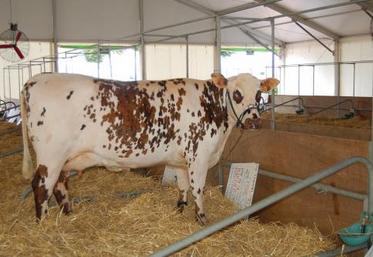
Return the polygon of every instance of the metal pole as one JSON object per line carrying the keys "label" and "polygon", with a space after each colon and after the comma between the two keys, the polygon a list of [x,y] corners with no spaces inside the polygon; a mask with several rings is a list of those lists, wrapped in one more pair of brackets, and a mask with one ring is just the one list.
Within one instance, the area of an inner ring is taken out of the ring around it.
{"label": "metal pole", "polygon": [[[340,41],[336,40],[334,42],[334,54],[333,52],[334,58],[334,62],[335,62],[334,67],[334,71],[335,89],[335,94],[337,97],[337,103],[340,102],[340,51],[339,42]],[[339,118],[340,114],[340,105],[338,105],[337,108],[337,118]]]}
{"label": "metal pole", "polygon": [[355,73],[356,69],[355,65],[357,64],[353,63],[353,97],[355,97]]}
{"label": "metal pole", "polygon": [[134,60],[135,58],[134,63],[134,69],[135,81],[137,81],[137,47],[132,48],[134,49]]}
{"label": "metal pole", "polygon": [[218,167],[218,174],[219,186],[221,186],[221,192],[224,193],[224,170],[221,164],[219,164]]}
{"label": "metal pole", "polygon": [[97,78],[100,78],[100,60],[101,56],[100,51],[100,43],[98,40],[97,45]]}
{"label": "metal pole", "polygon": [[221,72],[221,32],[221,27],[220,18],[218,15],[215,19],[215,44],[214,63],[214,72]]}
{"label": "metal pole", "polygon": [[56,0],[52,0],[52,19],[53,27],[52,25],[53,33],[53,43],[54,59],[54,72],[58,72],[59,71],[58,64],[58,47],[57,34],[57,30],[56,13]]}
{"label": "metal pole", "polygon": [[298,90],[298,96],[300,96],[300,65],[297,66],[298,68],[297,72],[298,74],[297,78],[298,82],[298,86],[297,84]]}
{"label": "metal pole", "polygon": [[144,29],[144,9],[143,0],[139,0],[139,9],[140,27],[140,40],[141,58],[142,76],[142,80],[145,80],[146,78],[146,52],[145,48]]}
{"label": "metal pole", "polygon": [[111,80],[112,78],[112,66],[111,51],[111,47],[110,47],[108,57],[109,57],[109,61],[110,75]]}
{"label": "metal pole", "polygon": [[6,81],[5,75],[6,77],[5,73],[6,75],[5,70],[7,68],[3,68],[3,99],[5,99],[6,93],[6,89],[5,82],[6,84],[5,80]]}
{"label": "metal pole", "polygon": [[[281,84],[282,78],[282,68],[280,67],[278,67],[279,71],[279,80]],[[281,94],[281,92],[278,93]]]}
{"label": "metal pole", "polygon": [[65,72],[68,73],[67,66],[67,52],[65,52],[65,62],[64,60],[65,64]]}
{"label": "metal pole", "polygon": [[[271,46],[272,52],[271,57],[272,55],[271,64],[271,75],[273,79],[275,76],[275,26],[274,19],[272,19],[270,20],[271,28]],[[271,114],[272,118],[271,121],[271,126],[272,130],[275,130],[276,125],[275,116],[275,89],[272,89],[271,94],[271,107],[272,105]]]}
{"label": "metal pole", "polygon": [[186,43],[186,77],[189,78],[189,37],[187,36],[185,37]]}
{"label": "metal pole", "polygon": [[312,65],[312,96],[316,95],[315,94],[315,65]]}
{"label": "metal pole", "polygon": [[167,256],[180,250],[228,226],[233,224],[242,219],[246,218],[250,215],[287,197],[305,188],[310,186],[323,179],[328,177],[337,172],[355,163],[362,163],[368,168],[368,212],[369,218],[373,213],[373,185],[372,181],[373,177],[373,167],[370,161],[362,157],[353,157],[336,164],[319,172],[318,173],[292,185],[285,189],[262,200],[222,220],[192,234],[187,237],[172,244],[151,255],[153,257],[160,257]]}
{"label": "metal pole", "polygon": [[32,76],[32,70],[31,61],[30,61],[28,66],[29,70],[29,80]]}
{"label": "metal pole", "polygon": [[23,66],[21,70],[21,74],[22,80],[21,79],[22,82],[21,84],[23,87],[24,83],[24,75]]}
{"label": "metal pole", "polygon": [[46,66],[45,57],[41,58],[43,59],[43,67],[45,73],[46,71]]}
{"label": "metal pole", "polygon": [[[349,191],[339,188],[333,186],[327,185],[321,183],[317,183],[311,186],[317,191],[324,192],[328,192],[340,195],[354,199],[364,201],[367,197],[368,196],[360,193],[358,193]],[[272,178],[295,183],[302,181],[302,179],[297,178],[290,176],[280,174],[260,169],[258,174]]]}
{"label": "metal pole", "polygon": [[20,99],[21,84],[20,72],[20,68],[19,65],[17,70],[18,76],[18,98]]}
{"label": "metal pole", "polygon": [[10,69],[8,69],[8,80],[9,86],[8,84],[9,88],[9,98],[7,98],[11,100],[11,80]]}

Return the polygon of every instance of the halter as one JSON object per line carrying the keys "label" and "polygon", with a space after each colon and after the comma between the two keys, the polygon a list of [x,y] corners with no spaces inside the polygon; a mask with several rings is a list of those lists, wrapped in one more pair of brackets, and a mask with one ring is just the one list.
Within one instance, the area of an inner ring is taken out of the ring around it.
{"label": "halter", "polygon": [[258,102],[254,105],[251,104],[238,116],[233,106],[233,105],[230,94],[229,93],[227,89],[226,94],[234,115],[236,119],[236,125],[234,125],[238,128],[244,128],[244,125],[242,121],[246,113],[251,113],[249,112],[253,109],[257,109],[259,113],[259,104]]}

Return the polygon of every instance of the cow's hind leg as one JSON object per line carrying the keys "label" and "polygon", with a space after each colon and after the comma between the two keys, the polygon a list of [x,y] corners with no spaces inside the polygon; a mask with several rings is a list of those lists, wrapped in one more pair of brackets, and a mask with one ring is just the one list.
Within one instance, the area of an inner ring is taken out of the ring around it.
{"label": "cow's hind leg", "polygon": [[195,212],[197,221],[202,225],[206,225],[207,223],[207,219],[204,211],[203,200],[204,188],[208,169],[207,164],[207,162],[197,161],[191,163],[189,169],[188,168],[190,185],[192,188],[192,193],[195,199]]}
{"label": "cow's hind leg", "polygon": [[69,214],[71,211],[71,205],[69,200],[68,191],[68,177],[67,177],[65,172],[61,171],[60,175],[54,187],[53,192],[57,203],[63,211],[64,214]]}
{"label": "cow's hind leg", "polygon": [[34,194],[35,206],[36,216],[37,220],[41,220],[43,215],[47,214],[48,210],[48,201],[52,193],[55,184],[58,178],[58,172],[50,166],[42,164],[38,164],[34,177],[32,181],[32,186]]}
{"label": "cow's hind leg", "polygon": [[179,212],[183,212],[184,208],[187,204],[187,200],[188,192],[190,185],[188,179],[188,174],[186,169],[184,168],[173,168],[176,172],[177,178],[177,182],[179,189],[179,197],[177,203],[177,207]]}

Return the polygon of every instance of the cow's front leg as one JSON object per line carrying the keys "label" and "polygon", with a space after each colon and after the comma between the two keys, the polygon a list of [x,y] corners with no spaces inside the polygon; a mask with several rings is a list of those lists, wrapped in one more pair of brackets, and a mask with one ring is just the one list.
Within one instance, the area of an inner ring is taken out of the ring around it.
{"label": "cow's front leg", "polygon": [[34,194],[35,206],[36,216],[37,220],[41,220],[43,215],[47,214],[48,210],[48,201],[52,193],[53,188],[56,182],[58,176],[49,171],[47,165],[39,164],[35,173],[34,177],[32,181],[32,186]]}
{"label": "cow's front leg", "polygon": [[207,166],[207,162],[196,161],[196,162],[191,163],[189,169],[188,168],[190,185],[192,188],[192,193],[195,199],[195,212],[197,221],[202,225],[206,225],[207,224],[207,220],[203,205],[203,199],[204,189],[207,173],[208,168]]}
{"label": "cow's front leg", "polygon": [[187,204],[187,199],[189,187],[190,187],[188,177],[188,171],[184,168],[172,168],[175,170],[177,178],[177,182],[179,190],[179,197],[177,203],[177,207],[179,212],[183,212],[184,208]]}
{"label": "cow's front leg", "polygon": [[69,214],[71,211],[71,205],[69,200],[68,191],[68,177],[67,177],[65,172],[61,171],[60,175],[54,187],[53,192],[57,203],[63,211],[64,214]]}

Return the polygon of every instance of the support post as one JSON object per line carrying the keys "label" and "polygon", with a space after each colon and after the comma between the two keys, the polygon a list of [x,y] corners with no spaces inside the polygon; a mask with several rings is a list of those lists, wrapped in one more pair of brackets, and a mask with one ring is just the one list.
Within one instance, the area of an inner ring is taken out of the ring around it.
{"label": "support post", "polygon": [[189,78],[189,37],[187,36],[185,37],[186,43],[186,77]]}
{"label": "support post", "polygon": [[[275,26],[274,19],[272,19],[270,20],[271,28],[271,46],[272,52],[271,56],[272,56],[271,64],[272,68],[271,73],[273,79],[275,76]],[[274,88],[271,92],[271,107],[272,105],[271,114],[272,117],[271,122],[271,126],[272,130],[275,130],[275,124],[276,126],[275,119],[275,92]]]}
{"label": "support post", "polygon": [[[335,63],[334,68],[334,72],[335,90],[335,94],[337,97],[337,103],[339,103],[340,99],[340,51],[339,42],[340,41],[336,40],[334,42],[334,49],[333,53],[334,57],[334,63]],[[337,118],[339,118],[340,114],[340,105],[337,105]]]}
{"label": "support post", "polygon": [[356,65],[357,64],[353,63],[353,97],[357,96],[356,95]]}
{"label": "support post", "polygon": [[[372,163],[373,159],[373,79],[372,81],[372,89],[371,106],[371,132],[370,141],[368,147],[369,147],[368,152],[368,158]],[[372,75],[373,73],[373,63],[372,65]]]}
{"label": "support post", "polygon": [[100,43],[98,40],[97,45],[97,78],[100,78],[100,57],[101,59],[100,52]]}
{"label": "support post", "polygon": [[143,0],[139,0],[139,8],[140,26],[140,50],[141,60],[142,76],[142,80],[146,80],[146,53],[145,48],[144,29],[144,12],[143,7],[144,9]]}
{"label": "support post", "polygon": [[109,46],[109,50],[108,54],[109,60],[110,76],[111,79],[113,79],[112,70],[112,65],[111,50],[111,46]]}
{"label": "support post", "polygon": [[7,99],[11,100],[11,78],[10,67],[8,70],[8,80],[9,86],[8,84],[9,88],[9,98]]}
{"label": "support post", "polygon": [[21,83],[21,81],[20,74],[21,76],[20,71],[20,67],[18,64],[17,68],[18,82],[18,99],[20,100]]}
{"label": "support post", "polygon": [[54,72],[58,72],[59,71],[58,66],[58,46],[57,35],[57,31],[56,26],[57,28],[56,17],[56,0],[52,0],[52,19],[53,27],[52,25],[53,33],[53,43],[54,61]]}
{"label": "support post", "polygon": [[5,84],[6,82],[5,83],[6,80],[5,75],[6,77],[5,73],[6,75],[5,68],[3,68],[3,98],[1,99],[5,99],[6,92],[6,88]]}
{"label": "support post", "polygon": [[136,46],[132,49],[134,49],[134,60],[135,64],[134,67],[135,65],[134,69],[134,73],[135,81],[137,81],[137,46]]}
{"label": "support post", "polygon": [[315,94],[315,65],[312,65],[312,96],[316,95]]}
{"label": "support post", "polygon": [[215,29],[216,27],[215,34],[215,40],[214,65],[214,72],[221,72],[221,27],[220,18],[218,15],[215,19]]}

